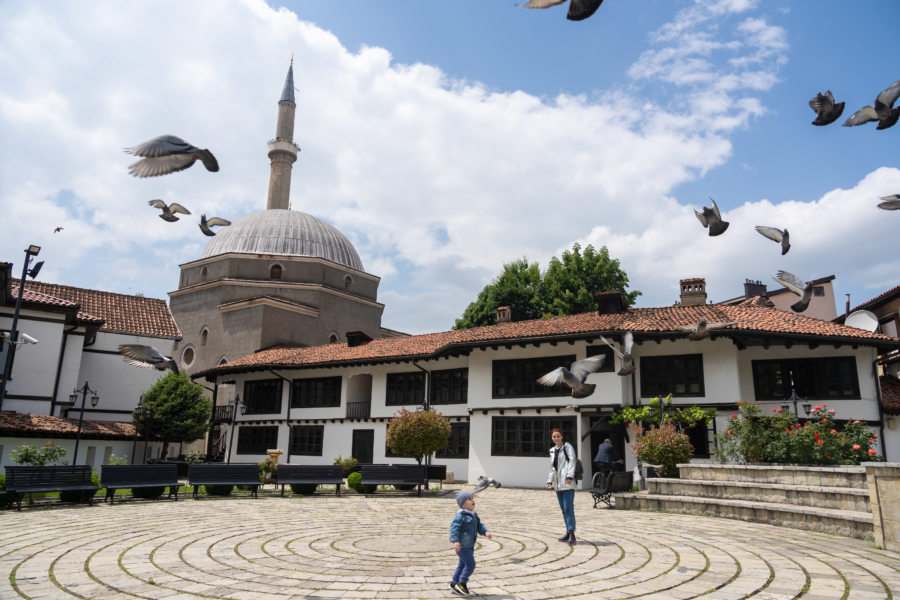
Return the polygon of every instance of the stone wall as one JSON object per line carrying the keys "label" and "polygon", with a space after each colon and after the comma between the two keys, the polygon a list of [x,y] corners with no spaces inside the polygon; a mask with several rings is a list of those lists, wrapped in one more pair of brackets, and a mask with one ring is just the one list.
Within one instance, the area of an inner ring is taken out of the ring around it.
{"label": "stone wall", "polygon": [[870,498],[870,507],[872,512],[875,538],[875,543],[885,549],[896,551],[900,551],[900,463],[863,463],[866,469]]}

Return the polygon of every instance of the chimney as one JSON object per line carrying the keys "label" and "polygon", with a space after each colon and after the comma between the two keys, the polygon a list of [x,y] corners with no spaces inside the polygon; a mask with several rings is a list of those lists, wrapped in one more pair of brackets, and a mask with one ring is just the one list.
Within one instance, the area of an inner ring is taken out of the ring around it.
{"label": "chimney", "polygon": [[511,308],[508,306],[500,306],[496,308],[496,324],[511,322]]}
{"label": "chimney", "polygon": [[706,304],[707,298],[705,287],[705,278],[691,278],[680,280],[681,294],[681,304],[685,306]]}
{"label": "chimney", "polygon": [[625,301],[622,292],[618,291],[609,291],[607,292],[598,292],[595,296],[597,303],[599,315],[608,314],[618,314],[625,311]]}
{"label": "chimney", "polygon": [[846,304],[845,314],[849,315],[851,306],[851,296],[848,292],[845,297],[847,297]]}
{"label": "chimney", "polygon": [[764,294],[767,292],[767,286],[759,280],[755,281],[747,279],[744,284],[744,295],[746,299],[756,296]]}
{"label": "chimney", "polygon": [[355,330],[346,332],[347,343],[349,347],[354,347],[366,344],[372,341],[372,338],[364,332],[359,330]]}

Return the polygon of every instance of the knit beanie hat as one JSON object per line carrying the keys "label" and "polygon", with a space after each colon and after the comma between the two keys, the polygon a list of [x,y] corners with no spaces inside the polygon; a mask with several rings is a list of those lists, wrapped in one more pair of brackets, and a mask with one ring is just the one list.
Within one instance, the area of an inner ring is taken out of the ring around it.
{"label": "knit beanie hat", "polygon": [[456,498],[459,507],[462,508],[465,503],[469,500],[473,498],[473,494],[470,492],[464,490],[457,493]]}

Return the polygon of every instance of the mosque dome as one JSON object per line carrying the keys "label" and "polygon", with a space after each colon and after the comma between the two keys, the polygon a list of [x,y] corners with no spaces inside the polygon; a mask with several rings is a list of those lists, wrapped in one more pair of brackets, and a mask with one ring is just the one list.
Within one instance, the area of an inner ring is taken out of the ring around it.
{"label": "mosque dome", "polygon": [[281,209],[269,209],[249,213],[234,220],[230,226],[219,228],[216,236],[208,242],[201,256],[205,258],[228,253],[259,254],[318,257],[361,271],[363,267],[360,257],[351,243],[339,230],[319,218],[300,211]]}

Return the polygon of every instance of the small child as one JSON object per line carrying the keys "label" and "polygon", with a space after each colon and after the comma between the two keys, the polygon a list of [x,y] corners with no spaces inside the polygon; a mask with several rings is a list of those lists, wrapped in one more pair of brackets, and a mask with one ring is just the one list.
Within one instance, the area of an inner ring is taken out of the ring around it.
{"label": "small child", "polygon": [[481,522],[478,516],[474,511],[475,503],[473,494],[467,491],[461,491],[456,494],[456,499],[459,509],[450,525],[450,539],[459,558],[458,565],[454,573],[449,587],[456,595],[469,595],[467,582],[474,571],[476,565],[474,557],[474,546],[478,534],[484,535],[490,539],[492,535]]}

